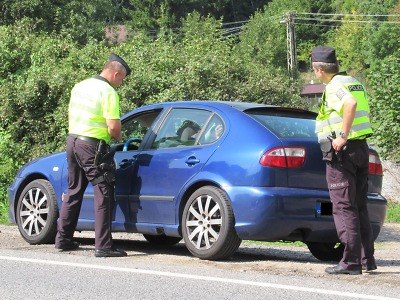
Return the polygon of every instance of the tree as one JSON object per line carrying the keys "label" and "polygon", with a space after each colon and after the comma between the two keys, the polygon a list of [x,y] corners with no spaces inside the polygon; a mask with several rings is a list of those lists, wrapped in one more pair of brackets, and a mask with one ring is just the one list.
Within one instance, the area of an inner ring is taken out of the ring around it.
{"label": "tree", "polygon": [[376,2],[364,0],[360,1],[352,0],[336,0],[333,4],[337,9],[337,13],[345,14],[342,18],[341,27],[334,31],[330,31],[329,39],[329,43],[335,47],[340,55],[341,64],[347,69],[357,72],[365,74],[368,69],[373,66],[385,57],[393,54],[399,48],[398,39],[400,32],[400,28],[398,24],[390,23],[395,21],[399,22],[399,16],[390,18],[385,15],[399,13],[400,3],[396,0],[387,0]]}
{"label": "tree", "polygon": [[74,42],[57,35],[52,35],[32,33],[29,26],[20,25],[3,27],[0,33],[0,41],[8,41],[0,44],[0,57],[4,62],[0,67],[0,72],[3,78],[0,96],[0,127],[6,130],[11,136],[12,140],[20,142],[10,155],[17,161],[27,161],[35,157],[62,149],[67,129],[67,107],[71,88],[79,79],[83,79],[99,72],[110,53],[106,46],[96,42],[90,43],[79,49]]}
{"label": "tree", "polygon": [[[157,29],[161,27],[168,28],[178,28],[182,26],[182,21],[186,18],[188,14],[195,12],[199,13],[203,17],[211,16],[216,19],[220,19],[226,22],[246,21],[253,13],[270,1],[260,0],[189,0],[131,0],[131,20],[130,24],[133,28],[137,28]],[[157,22],[159,26],[156,26]]]}
{"label": "tree", "polygon": [[316,26],[313,21],[304,22],[305,17],[297,12],[326,12],[328,9],[325,1],[325,5],[319,0],[308,1],[304,0],[274,0],[264,7],[264,10],[256,13],[249,23],[245,26],[240,38],[242,47],[237,49],[251,59],[255,59],[262,64],[281,69],[287,69],[287,36],[285,18],[285,14],[290,11],[294,12],[294,19],[296,38],[296,44],[298,61],[308,62],[311,49],[319,44],[319,41],[323,39],[323,35],[326,30],[322,27]]}
{"label": "tree", "polygon": [[28,19],[34,25],[37,32],[56,33],[71,37],[83,45],[91,39],[103,40],[104,36],[104,30],[106,25],[113,25],[112,21],[124,19],[125,14],[121,7],[107,0],[32,0],[28,1],[24,0],[15,0],[11,1],[5,0],[1,0],[0,4],[2,8],[1,13],[0,25],[12,25],[17,23],[24,19]]}

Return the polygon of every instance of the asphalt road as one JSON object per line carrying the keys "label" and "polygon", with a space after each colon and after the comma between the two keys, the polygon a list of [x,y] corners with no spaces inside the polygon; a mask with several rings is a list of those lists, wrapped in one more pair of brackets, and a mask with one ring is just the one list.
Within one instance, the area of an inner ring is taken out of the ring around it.
{"label": "asphalt road", "polygon": [[60,254],[52,245],[28,245],[20,236],[15,226],[0,226],[0,299],[185,299],[355,299],[400,299],[400,225],[386,225],[378,239],[376,245],[377,271],[357,276],[325,274],[324,269],[334,263],[317,261],[305,247],[243,243],[238,251],[231,259],[223,261],[203,261],[191,256],[182,243],[172,247],[156,247],[144,241],[139,234],[114,234],[117,245],[128,252],[128,257],[118,258],[95,258],[93,233],[76,234],[81,245],[79,250]]}

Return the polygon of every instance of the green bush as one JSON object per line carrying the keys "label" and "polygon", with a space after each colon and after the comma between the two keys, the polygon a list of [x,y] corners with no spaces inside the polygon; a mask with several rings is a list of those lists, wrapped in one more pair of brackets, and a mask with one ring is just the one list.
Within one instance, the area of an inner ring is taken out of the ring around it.
{"label": "green bush", "polygon": [[379,149],[380,154],[384,158],[399,161],[400,153],[400,84],[399,86],[400,78],[400,51],[395,55],[386,57],[379,63],[378,68],[373,71],[369,77],[371,85],[374,91],[371,101],[371,112],[374,125],[374,130],[373,141]]}
{"label": "green bush", "polygon": [[8,219],[8,207],[7,188],[11,183],[13,179],[15,174],[15,170],[19,168],[19,164],[10,156],[10,150],[17,146],[12,142],[11,135],[4,131],[0,129],[0,223],[5,223]]}

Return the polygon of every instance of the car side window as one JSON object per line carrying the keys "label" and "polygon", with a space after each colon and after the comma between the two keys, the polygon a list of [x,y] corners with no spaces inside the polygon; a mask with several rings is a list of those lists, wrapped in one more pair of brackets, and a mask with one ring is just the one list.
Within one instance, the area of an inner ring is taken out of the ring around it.
{"label": "car side window", "polygon": [[197,109],[177,108],[170,111],[157,134],[152,146],[153,150],[154,149],[189,146],[198,145],[200,137],[203,133],[206,126],[212,115],[212,112],[205,110]]}
{"label": "car side window", "polygon": [[[148,130],[151,126],[161,111],[159,110],[153,111],[140,114],[124,120],[122,124],[122,143],[126,142],[130,139],[136,138],[137,140],[131,144],[129,144],[129,148],[126,150],[137,150],[141,142],[145,136]],[[117,144],[113,139],[110,144],[114,144],[116,152],[122,150],[123,143],[122,145],[121,143]]]}
{"label": "car side window", "polygon": [[209,144],[214,142],[220,138],[223,134],[225,130],[225,127],[223,122],[215,113],[210,120],[210,121],[205,129],[203,134],[201,138],[200,139],[200,144]]}

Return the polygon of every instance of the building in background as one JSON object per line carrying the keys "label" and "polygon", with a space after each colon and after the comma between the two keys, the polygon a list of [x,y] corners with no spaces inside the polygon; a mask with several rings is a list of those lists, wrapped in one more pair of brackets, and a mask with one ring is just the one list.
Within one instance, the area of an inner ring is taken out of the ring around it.
{"label": "building in background", "polygon": [[314,108],[312,107],[317,107],[319,106],[319,102],[321,98],[323,92],[325,88],[325,84],[321,83],[313,83],[313,81],[312,80],[310,84],[305,84],[302,91],[300,95],[307,100],[309,110],[310,109]]}

